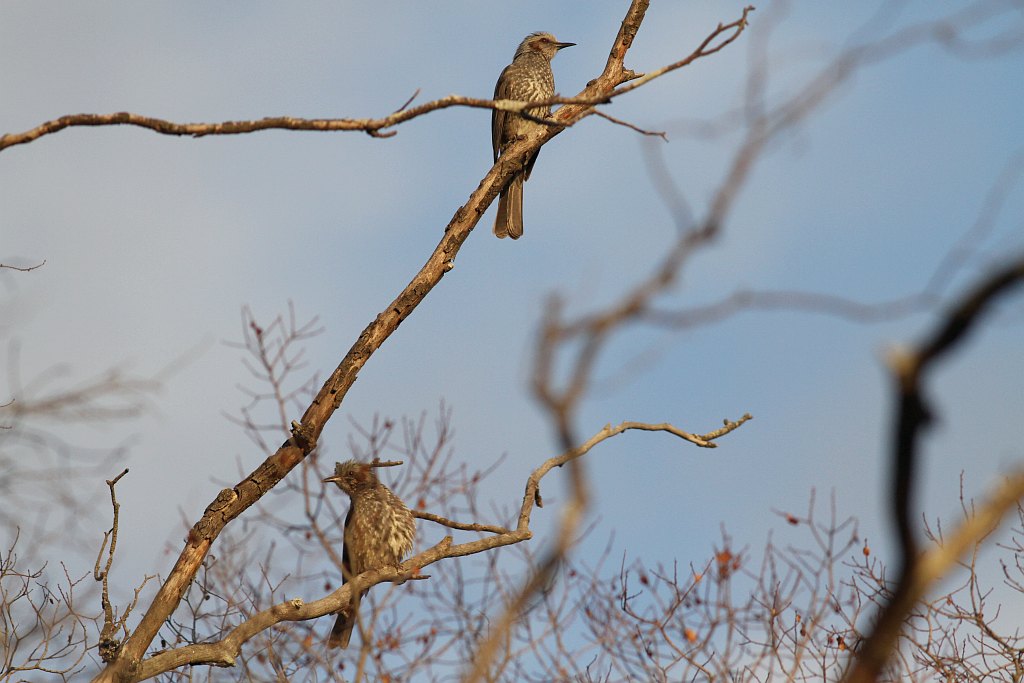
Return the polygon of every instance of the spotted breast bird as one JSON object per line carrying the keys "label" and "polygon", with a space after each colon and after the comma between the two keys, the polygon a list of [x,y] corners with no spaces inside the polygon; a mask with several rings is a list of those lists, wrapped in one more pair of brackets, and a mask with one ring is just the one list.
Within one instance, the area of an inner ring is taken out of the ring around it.
{"label": "spotted breast bird", "polygon": [[[334,475],[322,481],[334,483],[350,497],[350,506],[345,520],[342,562],[343,583],[366,571],[400,564],[412,547],[415,534],[415,520],[409,509],[390,489],[378,480],[372,464],[352,460],[336,464]],[[327,642],[328,647],[344,648],[348,646],[357,616],[360,601],[367,591],[362,591],[352,597],[350,605],[340,611]]]}
{"label": "spotted breast bird", "polygon": [[[539,101],[552,98],[555,92],[551,62],[558,51],[576,44],[557,41],[551,33],[537,32],[526,36],[517,49],[512,62],[501,72],[494,91],[494,100]],[[538,155],[535,151],[500,194],[494,232],[497,237],[517,239],[523,235],[523,184],[529,177]],[[492,109],[492,145],[495,163],[507,147],[541,125],[516,113]],[[529,115],[540,118],[550,116],[550,105],[527,109]]]}

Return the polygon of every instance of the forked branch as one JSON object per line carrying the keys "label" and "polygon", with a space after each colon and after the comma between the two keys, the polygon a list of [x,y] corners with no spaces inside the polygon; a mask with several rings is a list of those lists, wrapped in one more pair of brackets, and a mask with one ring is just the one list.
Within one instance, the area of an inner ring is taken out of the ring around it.
{"label": "forked branch", "polygon": [[[552,125],[510,147],[493,167],[445,227],[442,238],[422,268],[390,304],[363,331],[324,384],[299,421],[292,424],[293,436],[236,486],[222,490],[191,529],[181,554],[141,621],[122,646],[118,656],[96,680],[121,681],[141,680],[143,656],[166,619],[172,614],[195,577],[210,548],[225,526],[268,492],[311,452],[328,420],[340,406],[364,364],[415,309],[453,266],[454,258],[490,203],[530,154],[563,129]],[[584,98],[605,97],[612,89],[634,76],[621,65],[648,3],[641,0],[633,0],[603,73],[578,96]],[[466,554],[521,540],[519,529],[511,535],[481,539],[474,544],[453,547],[447,556]],[[434,108],[454,105],[455,99],[444,103],[404,109],[393,114],[386,125],[394,125]],[[561,124],[577,120],[595,105],[576,104],[561,107],[553,118]],[[213,131],[202,128],[172,128],[161,131],[173,134],[209,134]],[[362,130],[380,130],[382,123],[351,122],[339,125]],[[308,125],[314,129],[326,123],[299,124],[293,119],[270,120],[285,125]],[[0,140],[0,148],[28,140],[6,136]],[[124,114],[119,122],[131,124],[133,115]],[[54,131],[40,129],[28,138]],[[244,132],[223,123],[228,132]],[[147,121],[159,129],[165,122]],[[53,130],[68,126],[66,121]]]}
{"label": "forked branch", "polygon": [[606,426],[577,448],[547,459],[527,477],[516,528],[512,530],[492,525],[458,523],[430,513],[415,512],[416,517],[436,522],[455,529],[493,534],[473,541],[455,544],[449,535],[436,545],[407,560],[397,567],[388,567],[363,573],[346,582],[328,596],[309,603],[296,599],[284,601],[253,615],[230,630],[226,636],[215,642],[188,645],[160,652],[142,661],[135,674],[135,680],[142,680],[188,665],[233,666],[245,642],[276,624],[314,619],[333,613],[349,604],[352,591],[362,591],[380,583],[428,579],[419,570],[447,558],[472,555],[530,540],[533,535],[530,525],[531,514],[541,499],[539,492],[541,480],[553,470],[587,454],[597,445],[629,430],[658,431],[668,433],[697,446],[714,447],[715,440],[735,430],[751,417],[746,415],[736,421],[726,421],[723,427],[703,435],[695,435],[668,424],[654,424],[626,422],[616,426]]}

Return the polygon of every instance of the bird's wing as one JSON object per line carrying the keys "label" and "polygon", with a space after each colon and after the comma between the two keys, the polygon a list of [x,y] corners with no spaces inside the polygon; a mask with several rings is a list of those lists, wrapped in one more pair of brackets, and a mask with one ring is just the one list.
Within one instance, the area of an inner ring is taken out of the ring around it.
{"label": "bird's wing", "polygon": [[[509,114],[507,112],[492,108],[492,146],[494,163],[498,158],[502,141],[502,132],[505,127],[505,121]],[[503,70],[496,84],[493,99],[497,100],[502,99],[511,99],[509,91],[509,79],[507,76],[511,65]]]}
{"label": "bird's wing", "polygon": [[346,517],[344,527],[345,538],[344,538],[342,558],[342,566],[343,582],[347,582],[352,577],[351,564],[349,553],[348,540],[348,535],[350,527],[350,521],[352,517],[352,509],[354,506],[350,504]]}

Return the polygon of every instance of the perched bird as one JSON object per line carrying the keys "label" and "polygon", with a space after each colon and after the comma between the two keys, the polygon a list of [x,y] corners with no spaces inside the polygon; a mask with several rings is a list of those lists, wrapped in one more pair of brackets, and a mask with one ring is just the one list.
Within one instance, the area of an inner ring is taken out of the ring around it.
{"label": "perched bird", "polygon": [[[396,495],[378,480],[371,464],[351,460],[336,464],[334,475],[322,481],[333,482],[350,497],[350,506],[345,520],[342,562],[343,582],[366,571],[400,564],[404,556],[411,550],[415,533],[415,522],[412,513]],[[353,597],[349,607],[340,611],[327,643],[329,647],[347,648],[356,621],[360,599],[365,595],[363,591]]]}
{"label": "perched bird", "polygon": [[[502,99],[524,101],[536,101],[552,98],[555,93],[551,61],[559,50],[576,44],[557,41],[553,35],[541,31],[529,35],[523,40],[517,49],[512,63],[503,70],[495,86],[494,100]],[[536,151],[500,194],[494,232],[497,237],[517,239],[523,235],[522,198],[524,181],[528,179],[537,157]],[[508,146],[538,126],[542,125],[514,113],[493,109],[492,114],[492,149],[495,163]],[[543,118],[550,115],[550,105],[526,110],[532,116]]]}

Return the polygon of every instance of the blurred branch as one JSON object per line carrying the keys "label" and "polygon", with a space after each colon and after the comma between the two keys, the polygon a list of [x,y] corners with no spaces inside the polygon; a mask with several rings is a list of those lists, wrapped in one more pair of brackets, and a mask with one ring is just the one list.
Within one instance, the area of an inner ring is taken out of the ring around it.
{"label": "blurred branch", "polygon": [[73,423],[96,425],[108,421],[130,420],[145,413],[152,406],[152,397],[160,390],[164,378],[180,360],[152,376],[143,376],[122,367],[112,367],[103,373],[75,382],[69,364],[54,364],[25,381],[21,378],[20,343],[13,339],[8,346],[7,373],[12,399],[0,406],[0,467],[6,475],[0,479],[0,495],[7,504],[0,509],[0,524],[18,525],[33,541],[26,552],[33,553],[55,541],[59,547],[68,550],[78,544],[91,555],[96,549],[88,540],[91,536],[92,515],[98,508],[92,503],[98,493],[94,487],[80,485],[80,481],[101,476],[125,456],[125,443],[106,449],[86,448],[63,440],[57,433]]}
{"label": "blurred branch", "polygon": [[[55,422],[81,421],[86,422],[125,419],[138,416],[145,410],[145,395],[156,392],[161,386],[156,380],[126,376],[121,370],[114,368],[71,389],[64,389],[40,397],[30,398],[20,398],[9,405],[9,412],[14,419],[43,416]],[[48,373],[36,381],[48,380],[52,373]],[[57,367],[53,371],[61,374],[65,368]]]}
{"label": "blurred branch", "polygon": [[[881,28],[870,24],[861,32],[868,37],[845,47],[795,92],[770,106],[765,97],[770,85],[766,41],[786,5],[774,6],[766,26],[753,38],[753,57],[742,108],[703,127],[703,135],[715,138],[742,130],[743,138],[711,201],[706,216],[694,220],[683,194],[669,178],[667,169],[657,156],[649,158],[648,169],[654,184],[674,216],[681,234],[675,246],[665,250],[665,257],[637,287],[600,313],[553,325],[549,330],[554,338],[597,336],[609,327],[631,321],[682,328],[719,320],[745,309],[812,311],[863,322],[885,321],[925,309],[940,301],[944,290],[958,269],[963,267],[980,237],[990,232],[995,218],[1024,169],[1024,152],[1015,153],[991,189],[974,223],[947,253],[921,292],[878,303],[867,303],[819,292],[739,290],[712,304],[679,311],[660,309],[653,304],[656,296],[671,289],[679,279],[679,272],[694,249],[715,239],[754,167],[769,143],[796,127],[866,66],[877,63],[921,45],[935,43],[955,53],[990,56],[1012,50],[1020,50],[1024,44],[1024,27],[1013,2],[995,1],[971,3],[967,8],[939,19],[922,21],[881,36]],[[987,38],[967,39],[965,33],[1005,13],[1013,13],[1014,17],[1001,22],[1002,32]],[[589,343],[578,355],[576,382],[580,381],[580,370],[597,355]],[[551,311],[557,312],[557,301]]]}
{"label": "blurred branch", "polygon": [[[740,289],[713,303],[680,310],[669,310],[652,306],[640,313],[640,318],[648,324],[676,328],[710,324],[749,310],[775,311],[779,310],[815,313],[863,323],[873,323],[889,321],[931,309],[941,302],[955,277],[967,267],[983,242],[993,231],[996,221],[1010,196],[1024,174],[1024,151],[1019,151],[1010,158],[989,190],[973,222],[942,258],[923,287],[919,291],[885,301],[865,302],[827,293],[790,290],[764,290]],[[682,211],[683,201],[668,176],[659,156],[650,159],[649,171],[663,196],[674,208],[675,212]]]}
{"label": "blurred branch", "polygon": [[[948,43],[951,30],[955,36],[989,17],[990,7],[971,6],[970,11],[957,13],[940,21],[925,22],[846,48],[793,96],[770,108],[766,103],[767,77],[764,69],[751,69],[742,121],[747,126],[739,146],[712,197],[705,215],[697,221],[690,217],[687,205],[669,181],[661,182],[662,195],[670,198],[675,209],[686,213],[677,221],[681,232],[676,242],[665,249],[663,258],[636,285],[599,311],[573,318],[564,315],[562,301],[552,298],[543,323],[534,364],[533,381],[534,393],[547,412],[562,443],[572,440],[574,415],[590,387],[598,361],[613,336],[633,324],[656,321],[680,324],[680,315],[655,310],[655,301],[675,287],[688,260],[700,249],[708,246],[718,237],[741,192],[769,143],[806,119],[862,67],[927,42]],[[921,302],[915,297],[893,303],[889,311],[826,295],[785,292],[781,293],[740,293],[718,304],[684,313],[684,322],[721,317],[745,305],[788,306],[840,311],[856,317],[903,312]],[[549,559],[523,590],[524,595],[544,584],[544,571],[550,571],[569,544],[569,536],[562,534]],[[573,499],[581,509],[587,503],[585,479],[580,468],[571,468]],[[572,527],[569,512],[563,521],[563,529]],[[480,664],[476,664],[477,677],[482,677]]]}
{"label": "blurred branch", "polygon": [[17,340],[12,340],[9,345],[7,364],[11,391],[16,400],[4,405],[12,419],[19,420],[42,417],[54,422],[117,420],[139,416],[145,409],[147,396],[156,392],[161,386],[159,374],[151,378],[132,375],[122,368],[112,367],[105,372],[69,388],[63,386],[53,389],[52,385],[70,375],[68,364],[55,364],[23,384],[20,369],[20,345]]}
{"label": "blurred branch", "polygon": [[1024,280],[1024,256],[992,273],[969,291],[949,310],[929,337],[915,349],[898,350],[890,353],[889,364],[893,376],[898,408],[893,434],[891,507],[900,547],[901,559],[894,594],[880,613],[870,636],[865,640],[844,680],[850,683],[864,683],[877,680],[896,647],[905,619],[924,594],[960,556],[963,551],[992,531],[1006,513],[1024,494],[1024,473],[1020,472],[1007,476],[986,505],[962,524],[950,542],[923,555],[919,555],[917,538],[912,526],[913,490],[921,435],[935,417],[924,388],[925,381],[937,361],[962,343],[999,298],[1008,294]]}

